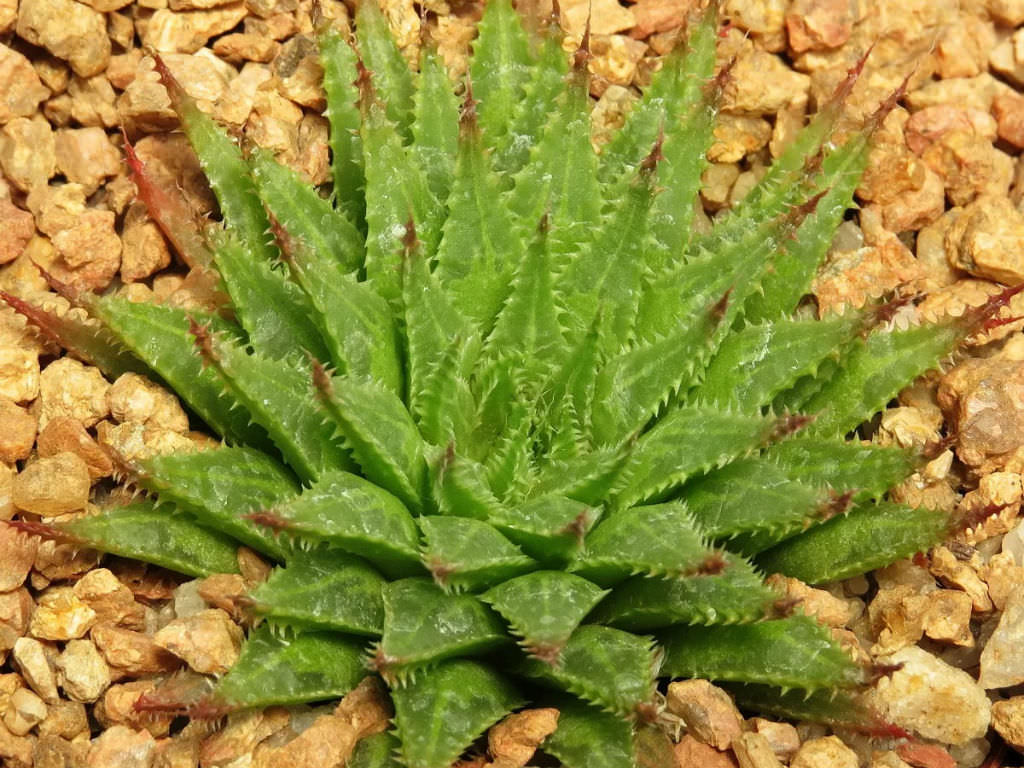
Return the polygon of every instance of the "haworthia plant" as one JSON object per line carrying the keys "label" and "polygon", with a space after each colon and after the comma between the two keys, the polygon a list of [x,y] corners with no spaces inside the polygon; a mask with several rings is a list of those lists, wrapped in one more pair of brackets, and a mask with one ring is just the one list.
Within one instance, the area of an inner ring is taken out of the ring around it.
{"label": "haworthia plant", "polygon": [[[748,198],[701,236],[689,228],[724,75],[713,75],[718,22],[714,9],[692,20],[687,41],[668,57],[620,131],[598,154],[591,145],[586,50],[566,61],[555,24],[528,34],[509,0],[488,1],[467,81],[453,84],[431,51],[414,73],[399,52],[374,1],[364,1],[352,41],[329,29],[321,35],[334,173],[331,190],[315,190],[259,149],[244,154],[164,70],[165,85],[220,203],[224,222],[200,238],[162,209],[153,216],[188,246],[195,269],[216,270],[233,311],[211,316],[109,296],[81,300],[103,327],[68,325],[10,296],[9,303],[110,372],[145,370],[174,389],[225,447],[128,464],[138,484],[165,505],[111,509],[49,530],[99,548],[195,574],[233,569],[229,541],[245,542],[279,564],[249,603],[266,624],[252,633],[238,663],[193,713],[343,696],[369,668],[392,686],[395,731],[360,749],[358,763],[446,767],[492,723],[525,704],[558,706],[561,724],[543,748],[571,768],[630,768],[642,721],[656,713],[657,686],[664,677],[701,676],[743,686],[762,709],[814,716],[806,702],[831,701],[867,677],[812,620],[774,615],[778,598],[761,580],[766,570],[821,583],[867,571],[931,545],[951,529],[945,515],[884,502],[884,491],[911,471],[918,457],[847,437],[905,385],[949,353],[997,305],[933,327],[890,330],[868,311],[818,320],[796,312],[866,163],[869,130],[841,141],[834,131],[843,92],[809,124]],[[161,199],[137,162],[147,200]]]}

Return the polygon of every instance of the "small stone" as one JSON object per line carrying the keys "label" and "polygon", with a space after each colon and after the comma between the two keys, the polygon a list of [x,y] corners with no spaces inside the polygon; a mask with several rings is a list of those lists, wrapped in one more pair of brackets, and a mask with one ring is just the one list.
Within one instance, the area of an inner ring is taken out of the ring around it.
{"label": "small stone", "polygon": [[66,266],[61,277],[78,290],[99,290],[106,287],[117,272],[120,265],[121,241],[115,230],[115,213],[106,210],[88,209],[73,227],[62,230],[52,237],[52,242]]}
{"label": "small stone", "polygon": [[843,45],[850,37],[857,18],[854,4],[846,0],[795,0],[788,9],[785,18],[786,29],[790,48],[796,53],[802,53],[809,50],[819,51],[837,48]]}
{"label": "small stone", "polygon": [[986,71],[975,77],[953,78],[929,82],[922,87],[909,92],[906,98],[907,105],[914,111],[928,107],[953,104],[987,113],[991,111],[993,99],[1000,93],[1012,90],[1009,86],[999,81]]}
{"label": "small stone", "polygon": [[44,701],[37,695],[27,688],[19,688],[10,697],[7,710],[3,716],[3,724],[15,735],[24,736],[47,717],[47,707]]}
{"label": "small stone", "polygon": [[55,143],[57,167],[69,181],[82,184],[88,196],[96,191],[104,180],[117,175],[121,169],[121,155],[108,139],[106,134],[100,127],[87,127],[79,129],[62,129],[57,132]]}
{"label": "small stone", "polygon": [[744,732],[737,738],[733,740],[732,749],[737,759],[740,768],[781,768],[782,764],[772,749],[767,739],[761,734],[754,732]]}
{"label": "small stone", "polygon": [[560,5],[562,26],[568,36],[574,40],[581,39],[586,25],[589,19],[591,35],[608,35],[629,30],[634,26],[635,20],[632,13],[614,0],[564,0]]}
{"label": "small stone", "polygon": [[[919,768],[958,768],[958,765],[968,765],[977,766],[980,762],[971,762],[965,761],[960,763],[945,749],[936,745],[905,742],[897,746],[896,751],[899,757],[904,760],[910,765]],[[984,759],[985,753],[983,752],[979,759]]]}
{"label": "small stone", "polygon": [[4,124],[17,117],[31,117],[36,111],[40,102],[50,95],[49,89],[43,85],[28,59],[20,53],[5,45],[0,44],[0,124]]}
{"label": "small stone", "polygon": [[27,244],[35,233],[34,221],[31,214],[14,205],[9,199],[0,199],[0,227],[5,234],[4,238],[0,239],[0,265],[8,263],[20,256]]}
{"label": "small stone", "polygon": [[168,714],[136,711],[135,705],[142,695],[151,693],[157,688],[158,682],[154,680],[139,680],[126,683],[112,685],[106,690],[94,711],[98,721],[106,728],[119,724],[140,730],[145,729],[156,738],[166,737],[169,733],[170,725],[174,718],[174,714]]}
{"label": "small stone", "polygon": [[859,762],[856,753],[835,736],[830,736],[807,741],[802,745],[791,763],[791,768],[858,768]]}
{"label": "small stone", "polygon": [[16,21],[17,13],[17,0],[0,0],[0,33],[6,34],[12,30]]}
{"label": "small stone", "polygon": [[988,63],[992,70],[999,73],[1016,86],[1024,85],[1024,55],[1024,36],[1018,31],[998,44],[990,47],[989,52]]}
{"label": "small stone", "polygon": [[847,602],[832,595],[826,591],[810,587],[797,579],[776,574],[769,577],[765,583],[783,593],[785,599],[797,603],[797,609],[827,626],[836,627],[843,627],[852,619],[852,611]]}
{"label": "small stone", "polygon": [[70,357],[64,357],[50,363],[42,373],[40,383],[40,428],[44,429],[49,420],[58,416],[66,416],[77,419],[85,428],[91,427],[108,414],[107,395],[110,385],[103,377],[98,368],[86,365]]}
{"label": "small stone", "polygon": [[92,629],[91,637],[103,655],[115,676],[135,676],[167,674],[181,667],[181,661],[173,655],[154,643],[153,639],[142,633],[108,624],[98,624]]}
{"label": "small stone", "polygon": [[91,484],[88,468],[84,461],[75,453],[65,452],[49,458],[42,458],[27,465],[15,479],[13,490],[13,503],[19,509],[46,517],[52,517],[84,509],[88,501]]}
{"label": "small stone", "polygon": [[194,53],[205,45],[209,39],[231,29],[239,24],[247,14],[244,4],[237,2],[215,8],[178,13],[167,9],[157,10],[147,23],[143,38],[144,44],[162,53],[178,52],[183,53]]}
{"label": "small stone", "polygon": [[15,471],[13,467],[6,464],[0,463],[0,521],[5,521],[9,520],[13,517],[15,510],[12,499]]}
{"label": "small stone", "polygon": [[244,125],[248,119],[254,107],[257,89],[272,77],[270,69],[263,65],[250,62],[244,65],[239,75],[230,81],[216,105],[214,111],[214,116],[218,119],[236,126]]}
{"label": "small stone", "polygon": [[985,0],[983,5],[986,9],[999,23],[1012,27],[1016,27],[1024,23],[1024,0]]}
{"label": "small stone", "polygon": [[107,396],[111,415],[117,420],[123,423],[138,423],[182,433],[188,432],[188,418],[176,397],[165,389],[138,374],[127,373],[120,376],[109,389]]}
{"label": "small stone", "polygon": [[200,750],[199,759],[201,765],[222,766],[252,754],[258,744],[289,725],[290,717],[288,711],[280,707],[271,707],[264,710],[252,710],[235,712],[228,714],[225,726],[204,739]]}
{"label": "small stone", "polygon": [[647,51],[647,44],[623,35],[610,35],[594,39],[591,46],[592,58],[589,63],[589,68],[592,75],[591,92],[597,95],[610,85],[628,86],[633,83],[637,76],[640,64]]}
{"label": "small stone", "polygon": [[509,715],[488,731],[488,750],[492,758],[492,767],[497,768],[522,768],[531,760],[537,748],[557,727],[559,713],[557,709],[545,708],[541,709],[529,709]]}
{"label": "small stone", "polygon": [[673,682],[668,686],[667,703],[669,711],[683,719],[689,732],[702,742],[709,744],[720,750],[728,749],[734,738],[738,737],[742,730],[742,719],[730,696],[724,691],[705,680],[697,679]]}
{"label": "small stone", "polygon": [[28,736],[19,736],[13,733],[0,720],[0,758],[4,758],[3,764],[12,768],[24,768],[33,764],[33,739]]}
{"label": "small stone", "polygon": [[[78,542],[58,542],[54,540],[45,540],[40,543],[33,569],[33,575],[42,579],[41,587],[52,581],[77,578],[98,564],[101,555],[98,551],[82,547]],[[69,519],[79,516],[83,513],[72,513]]]}
{"label": "small stone", "polygon": [[4,425],[0,435],[0,462],[10,464],[27,458],[31,452],[35,440],[36,426],[36,419],[30,412],[5,397],[0,397],[0,422]]}
{"label": "small stone", "polygon": [[54,736],[65,739],[80,739],[89,737],[90,728],[85,707],[82,703],[63,700],[48,703],[48,711],[47,716],[37,729],[40,736]]}
{"label": "small stone", "polygon": [[127,768],[150,768],[153,760],[156,743],[152,735],[147,731],[137,731],[122,725],[117,725],[105,730],[93,741],[86,760],[86,768],[111,768],[115,766]]}
{"label": "small stone", "polygon": [[738,28],[746,31],[753,36],[759,48],[774,52],[782,51],[785,47],[785,15],[788,2],[784,0],[726,0],[722,6],[722,15]]}
{"label": "small stone", "polygon": [[949,665],[918,647],[909,647],[878,659],[882,663],[903,666],[888,677],[882,678],[869,695],[880,714],[894,724],[915,732],[921,737],[946,743],[960,744],[985,735],[990,721],[990,703],[983,688],[967,673]]}
{"label": "small stone", "polygon": [[978,683],[985,689],[1005,688],[1024,682],[1024,603],[1024,597],[1019,592],[1011,595],[993,633],[982,651]]}
{"label": "small stone", "polygon": [[[868,246],[850,251],[833,251],[828,254],[826,262],[812,284],[812,291],[818,301],[820,315],[841,311],[843,307],[860,308],[870,299],[914,283],[924,277],[924,271],[913,255],[899,239],[891,234],[881,244]],[[873,206],[864,209],[865,216],[878,212]]]}
{"label": "small stone", "polygon": [[243,637],[242,631],[223,610],[209,609],[183,619],[175,619],[159,631],[153,638],[155,643],[182,659],[196,672],[218,675],[226,673],[237,660]]}
{"label": "small stone", "polygon": [[8,653],[14,646],[18,639],[24,636],[27,631],[34,603],[28,590],[22,587],[10,591],[0,592],[0,665],[6,660]]}
{"label": "small stone", "polygon": [[115,425],[105,421],[97,425],[97,437],[100,444],[108,447],[126,461],[143,460],[157,456],[196,451],[199,446],[190,437],[174,431],[131,422]]}
{"label": "small stone", "polygon": [[242,622],[246,617],[240,599],[246,596],[251,588],[240,574],[215,574],[201,581],[196,585],[198,594],[207,605],[226,611],[237,622]]}
{"label": "small stone", "polygon": [[983,612],[991,611],[993,607],[985,585],[981,580],[976,571],[968,564],[961,561],[946,547],[940,546],[932,551],[930,561],[930,570],[934,576],[949,585],[961,589],[969,595],[972,600],[974,611]]}
{"label": "small stone", "polygon": [[74,594],[95,612],[97,623],[110,623],[132,629],[142,630],[145,626],[145,611],[143,605],[136,602],[133,594],[129,588],[120,582],[112,572],[105,568],[98,568],[86,574],[73,587]]}
{"label": "small stone", "polygon": [[0,529],[0,592],[8,592],[19,588],[24,582],[34,563],[39,543],[38,537],[30,536],[18,530],[12,526],[2,525]]}
{"label": "small stone", "polygon": [[20,0],[16,33],[32,44],[44,47],[56,57],[67,61],[75,72],[84,78],[103,72],[110,58],[111,48],[102,14],[74,0]]}
{"label": "small stone", "polygon": [[1016,393],[1024,380],[1024,364],[1013,360],[971,358],[949,371],[940,382],[939,391],[940,403],[956,430],[958,459],[973,467],[984,467],[985,472],[1001,469],[1005,463],[1024,442],[1024,405]]}
{"label": "small stone", "polygon": [[40,595],[30,623],[29,632],[34,638],[46,640],[64,641],[83,637],[96,622],[97,613],[76,596],[72,587],[51,587]]}
{"label": "small stone", "polygon": [[280,44],[263,36],[249,33],[234,33],[219,37],[214,43],[213,48],[214,53],[219,57],[234,64],[249,61],[265,63],[272,61],[281,48]]}
{"label": "small stone", "polygon": [[951,131],[926,149],[922,155],[924,162],[944,180],[947,198],[955,205],[965,205],[982,195],[1007,196],[1013,176],[1013,161],[1009,156],[996,149],[989,140],[967,131]]}
{"label": "small stone", "polygon": [[969,627],[973,602],[967,593],[954,590],[936,590],[926,596],[927,604],[923,617],[923,633],[934,640],[971,648],[974,644],[974,638]]}
{"label": "small stone", "polygon": [[1017,564],[1014,555],[1007,551],[1007,539],[1012,539],[1009,534],[1003,537],[1003,551],[993,556],[986,565],[979,569],[979,574],[984,580],[988,586],[989,594],[996,609],[1000,611],[1004,610],[1012,595],[1024,588],[1024,568]]}
{"label": "small stone", "polygon": [[124,282],[133,282],[145,279],[168,266],[171,260],[171,255],[166,242],[158,226],[152,220],[144,203],[136,202],[129,207],[124,222],[122,236],[123,247],[120,272],[121,278]]}
{"label": "small stone", "polygon": [[1019,752],[1024,752],[1024,696],[1016,696],[1005,700],[994,702],[991,711],[993,728],[1002,737],[1004,741]]}
{"label": "small stone", "polygon": [[1003,139],[1018,148],[1024,147],[1024,95],[1016,93],[1008,93],[997,96],[993,103],[993,113],[997,121],[999,138]]}
{"label": "small stone", "polygon": [[996,120],[988,113],[977,109],[958,107],[944,104],[925,108],[912,114],[907,121],[904,128],[906,144],[909,149],[918,156],[944,136],[955,131],[967,132],[991,141],[995,139],[997,132]]}
{"label": "small stone", "polygon": [[50,458],[65,452],[70,452],[79,456],[86,465],[90,477],[92,481],[112,475],[113,466],[110,458],[82,426],[77,419],[64,416],[58,416],[50,419],[46,426],[38,435],[37,450],[41,458]]}
{"label": "small stone", "polygon": [[738,764],[732,755],[727,752],[720,752],[712,747],[699,741],[689,734],[684,734],[681,740],[674,746],[675,768],[738,768]]}
{"label": "small stone", "polygon": [[12,652],[12,657],[15,665],[29,687],[39,695],[48,704],[56,702],[58,698],[56,679],[53,669],[47,657],[47,652],[43,644],[38,640],[27,637],[22,637],[17,640]]}
{"label": "small stone", "polygon": [[43,185],[56,173],[56,162],[54,134],[48,122],[42,115],[37,114],[31,118],[14,118],[0,129],[0,164],[6,177],[20,190],[27,192],[38,186]]}
{"label": "small stone", "polygon": [[707,154],[708,160],[714,163],[734,163],[766,146],[772,135],[772,127],[764,118],[719,113],[713,133],[714,141]]}
{"label": "small stone", "polygon": [[0,395],[17,403],[34,400],[38,396],[40,381],[39,356],[38,351],[17,346],[0,344]]}
{"label": "small stone", "polygon": [[947,232],[945,240],[946,250],[952,265],[974,275],[1009,284],[1016,284],[1024,279],[1024,217],[1005,196],[985,196],[978,199],[966,207]]}
{"label": "small stone", "polygon": [[56,662],[61,686],[68,697],[73,701],[86,702],[95,702],[112,682],[109,668],[93,642],[87,639],[69,641]]}
{"label": "small stone", "polygon": [[753,726],[755,732],[764,737],[773,752],[780,761],[788,764],[796,753],[800,746],[800,738],[796,728],[788,723],[770,721],[759,717],[750,719],[749,724]]}
{"label": "small stone", "polygon": [[772,115],[794,104],[805,103],[808,97],[810,78],[789,68],[779,57],[756,48],[752,48],[742,52],[738,57],[724,90],[723,110],[736,113],[755,115]]}
{"label": "small stone", "polygon": [[111,128],[119,125],[119,117],[115,106],[116,96],[112,86],[105,75],[101,74],[90,78],[73,77],[69,86],[68,94],[71,98],[71,118],[83,126]]}

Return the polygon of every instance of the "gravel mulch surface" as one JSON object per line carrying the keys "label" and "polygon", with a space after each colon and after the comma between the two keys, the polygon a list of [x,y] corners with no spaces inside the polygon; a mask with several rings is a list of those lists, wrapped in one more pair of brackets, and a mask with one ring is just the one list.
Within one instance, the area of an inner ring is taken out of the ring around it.
{"label": "gravel mulch surface", "polygon": [[[313,0],[0,0],[0,289],[61,312],[76,311],[52,291],[35,264],[76,289],[120,291],[134,299],[202,307],[212,289],[186,272],[136,196],[124,162],[122,130],[166,189],[178,190],[197,218],[213,212],[214,202],[145,51],[155,49],[205,110],[318,183],[328,180],[327,126],[312,28]],[[881,296],[917,297],[899,310],[895,322],[912,322],[979,304],[1003,285],[1024,282],[1024,0],[724,0],[720,58],[735,63],[705,177],[704,212],[710,218],[744,196],[797,129],[871,45],[873,50],[851,100],[852,111],[865,114],[907,80],[906,94],[885,121],[857,197],[861,209],[841,230],[813,291],[822,312]],[[876,683],[869,695],[880,713],[915,736],[913,741],[885,741],[817,726],[742,718],[724,692],[700,680],[672,685],[665,718],[675,722],[677,768],[901,768],[993,768],[1024,765],[1024,528],[1018,527],[1024,468],[1024,338],[1021,319],[972,338],[963,355],[905,391],[864,438],[911,447],[940,446],[934,459],[892,493],[897,499],[956,512],[989,512],[986,521],[925,555],[822,590],[782,578],[778,586],[832,628],[856,655],[901,668]],[[134,702],[169,674],[214,675],[229,669],[239,653],[245,619],[235,599],[267,575],[267,565],[246,549],[238,552],[242,574],[191,581],[158,569],[31,537],[0,525],[0,762],[12,768],[329,766],[313,757],[312,744],[344,738],[352,709],[381,712],[378,690],[362,687],[339,706],[279,708],[230,716],[223,728],[136,713]],[[88,513],[94,503],[119,493],[104,445],[132,458],[172,451],[209,438],[191,431],[176,397],[133,373],[112,381],[39,338],[12,310],[0,308],[0,519],[41,520]],[[595,143],[618,126],[661,56],[675,44],[693,0],[560,0],[569,49],[577,42],[591,13]],[[436,44],[455,75],[463,71],[479,2],[381,0],[398,40],[412,62],[425,40]],[[514,714],[490,732],[489,754],[465,765],[523,766],[554,723],[550,710]],[[343,28],[349,24],[352,3],[318,0],[318,12]],[[1017,297],[1008,315],[1024,315],[1024,297]],[[527,3],[544,13],[551,0]]]}

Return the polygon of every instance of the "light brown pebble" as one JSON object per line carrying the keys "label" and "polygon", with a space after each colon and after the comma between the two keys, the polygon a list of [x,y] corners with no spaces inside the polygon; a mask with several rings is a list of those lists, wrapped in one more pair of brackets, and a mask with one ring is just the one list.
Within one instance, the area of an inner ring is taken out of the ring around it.
{"label": "light brown pebble", "polygon": [[243,3],[237,2],[216,8],[179,13],[168,9],[159,9],[148,21],[143,38],[145,44],[162,53],[178,52],[183,53],[193,53],[203,47],[209,39],[231,29],[244,19],[247,12]]}
{"label": "light brown pebble", "polygon": [[488,731],[488,748],[494,768],[522,768],[532,759],[536,750],[544,740],[556,730],[559,714],[558,709],[548,708],[538,708],[525,710],[509,715]]}
{"label": "light brown pebble", "polygon": [[72,587],[61,586],[48,588],[37,598],[37,604],[30,623],[29,632],[35,638],[44,640],[65,641],[83,637],[96,622],[97,613],[76,596]]}
{"label": "light brown pebble", "polygon": [[667,706],[669,711],[683,719],[690,733],[703,742],[711,745],[720,750],[728,749],[734,738],[738,737],[742,730],[742,719],[730,696],[723,690],[704,680],[695,679],[675,682],[669,685],[667,693]]}
{"label": "light brown pebble", "polygon": [[63,452],[49,458],[41,458],[27,465],[15,478],[13,490],[13,504],[21,510],[48,517],[56,516],[84,509],[88,501],[91,484],[88,467],[78,455],[70,452]]}
{"label": "light brown pebble", "polygon": [[142,630],[145,626],[145,610],[143,605],[135,601],[134,595],[128,587],[121,583],[111,571],[105,568],[98,568],[87,572],[73,587],[74,595],[96,612],[96,623],[110,623],[131,629]]}
{"label": "light brown pebble", "polygon": [[70,0],[20,0],[16,31],[18,35],[30,43],[44,47],[56,57],[67,61],[75,72],[85,78],[94,75],[104,70],[110,58],[111,46],[102,14],[84,4]]}
{"label": "light brown pebble", "polygon": [[33,757],[33,739],[28,736],[19,736],[11,732],[4,723],[0,720],[0,758],[4,758],[3,764],[12,768],[25,768],[32,765]]}
{"label": "light brown pebble", "polygon": [[137,731],[122,725],[117,725],[105,730],[93,741],[86,760],[86,768],[110,768],[114,766],[123,766],[127,768],[149,768],[152,763],[156,743],[149,731]]}
{"label": "light brown pebble", "polygon": [[827,50],[840,47],[850,38],[854,24],[857,20],[854,5],[847,0],[795,0],[788,9],[785,18],[786,29],[790,47],[796,54],[811,50]]}
{"label": "light brown pebble", "polygon": [[799,748],[800,744],[800,738],[796,728],[789,723],[771,721],[755,716],[748,721],[755,731],[766,739],[774,754],[782,761],[788,764]]}
{"label": "light brown pebble", "polygon": [[0,665],[5,661],[9,652],[20,637],[24,636],[27,630],[34,603],[28,590],[23,587],[5,592],[0,592]]}
{"label": "light brown pebble", "polygon": [[14,345],[0,344],[0,395],[18,403],[27,402],[36,398],[39,392],[40,380],[39,353],[35,350]]}
{"label": "light brown pebble", "polygon": [[145,279],[168,266],[171,260],[170,250],[158,226],[150,219],[146,206],[142,203],[136,202],[129,206],[123,225],[122,238],[123,247],[120,271],[121,279],[127,283]]}
{"label": "light brown pebble", "polygon": [[682,738],[674,747],[674,756],[677,768],[738,768],[738,764],[733,755],[727,752],[721,752],[710,746],[699,741],[689,734],[684,734]]}
{"label": "light brown pebble", "polygon": [[63,262],[54,265],[61,269],[55,271],[58,277],[76,289],[97,291],[108,286],[120,267],[122,244],[115,230],[116,215],[110,210],[87,209],[74,226],[56,233],[51,240]]}
{"label": "light brown pebble", "polygon": [[40,429],[44,428],[50,419],[59,416],[66,416],[77,419],[85,428],[92,427],[109,413],[107,395],[110,385],[103,377],[98,368],[86,365],[72,358],[64,357],[49,364],[43,371],[40,378]]}
{"label": "light brown pebble", "polygon": [[76,739],[80,740],[88,737],[90,728],[85,706],[81,703],[61,699],[54,702],[48,702],[48,710],[47,717],[39,724],[37,731],[40,736],[54,736],[65,739]]}
{"label": "light brown pebble", "polygon": [[0,462],[10,464],[27,458],[31,452],[35,440],[36,426],[36,418],[26,409],[21,407],[6,397],[0,397],[0,424],[4,425],[0,433]]}
{"label": "light brown pebble", "polygon": [[970,628],[970,621],[973,604],[971,597],[964,592],[956,590],[937,590],[926,595],[927,605],[923,617],[923,633],[933,640],[971,648],[975,643]]}
{"label": "light brown pebble", "polygon": [[881,663],[903,666],[890,675],[879,680],[870,694],[870,703],[877,708],[880,714],[894,724],[916,733],[922,737],[950,744],[961,744],[983,736],[988,729],[990,718],[990,702],[983,689],[967,672],[953,667],[919,647],[911,646],[877,659]]}
{"label": "light brown pebble", "polygon": [[1018,592],[1009,597],[1004,610],[993,633],[982,651],[980,665],[979,684],[986,689],[995,689],[1008,687],[1024,682],[1024,595]]}
{"label": "light brown pebble", "polygon": [[70,100],[70,117],[82,126],[110,128],[118,126],[119,122],[115,104],[116,96],[112,86],[104,74],[88,78],[74,76],[69,84],[68,93]]}
{"label": "light brown pebble", "polygon": [[179,401],[174,395],[145,377],[134,373],[121,374],[107,392],[107,400],[111,415],[119,422],[137,423],[181,433],[188,432],[188,418]]}
{"label": "light brown pebble", "polygon": [[225,726],[204,739],[200,748],[199,759],[201,765],[227,765],[234,761],[252,754],[258,744],[288,726],[290,721],[290,714],[283,707],[271,707],[264,710],[253,710],[230,713],[227,717]]}
{"label": "light brown pebble", "polygon": [[146,675],[166,674],[180,668],[183,664],[177,657],[157,645],[152,638],[143,633],[106,624],[98,624],[92,629],[91,636],[110,667],[114,676],[125,676],[136,677]]}
{"label": "light brown pebble", "polygon": [[1024,696],[1015,696],[1008,699],[994,702],[992,706],[992,726],[1005,742],[1020,752],[1024,752]]}
{"label": "light brown pebble", "polygon": [[947,232],[945,239],[945,246],[951,264],[973,275],[1009,284],[1014,284],[1024,279],[1024,217],[1005,196],[983,196],[966,206]]}
{"label": "light brown pebble", "polygon": [[245,617],[240,599],[248,593],[250,588],[243,577],[239,574],[215,574],[202,580],[197,586],[198,595],[210,606],[224,610],[237,622],[241,622]]}
{"label": "light brown pebble", "polygon": [[110,669],[92,641],[87,639],[69,640],[56,662],[59,682],[67,697],[74,701],[93,702],[99,698],[111,683]]}
{"label": "light brown pebble", "polygon": [[776,574],[769,577],[765,583],[781,592],[787,600],[792,600],[798,604],[796,609],[824,624],[833,627],[843,627],[852,617],[851,609],[847,602],[834,596],[827,591],[811,587],[797,579]]}
{"label": "light brown pebble", "polygon": [[930,570],[937,578],[946,583],[962,590],[968,594],[972,600],[974,611],[983,612],[991,611],[993,607],[985,586],[975,570],[968,564],[957,559],[953,552],[944,546],[935,548],[931,553],[930,564]]}
{"label": "light brown pebble", "polygon": [[0,226],[5,234],[4,238],[0,239],[0,265],[8,263],[20,256],[27,244],[35,233],[34,219],[30,213],[17,207],[8,199],[0,199]]}
{"label": "light brown pebble", "polygon": [[998,123],[998,134],[1000,138],[1019,148],[1024,147],[1024,95],[1016,93],[1008,93],[997,96],[993,103],[993,113]]}
{"label": "light brown pebble", "polygon": [[242,630],[234,623],[226,612],[218,609],[209,609],[192,616],[174,620],[157,632],[153,639],[156,644],[182,659],[196,672],[219,675],[226,673],[237,660],[243,637]]}
{"label": "light brown pebble", "polygon": [[829,736],[804,742],[791,762],[791,768],[858,768],[859,763],[856,753],[848,747],[836,736]]}
{"label": "light brown pebble", "polygon": [[30,688],[34,691],[47,703],[55,703],[58,699],[56,677],[45,647],[40,641],[29,637],[22,637],[16,641],[12,653],[14,664]]}
{"label": "light brown pebble", "polygon": [[265,63],[272,60],[281,48],[279,43],[259,35],[248,33],[232,33],[220,37],[214,42],[213,51],[218,57],[235,64],[245,61],[249,61]]}
{"label": "light brown pebble", "polygon": [[782,764],[772,749],[770,744],[764,736],[755,732],[745,732],[733,741],[732,748],[739,764],[739,768],[781,768]]}
{"label": "light brown pebble", "polygon": [[69,181],[82,184],[87,196],[96,191],[104,180],[117,175],[121,169],[122,160],[119,152],[110,141],[102,128],[96,126],[74,129],[62,129],[57,131],[55,139],[55,151],[57,167]]}
{"label": "light brown pebble", "polygon": [[7,710],[3,716],[3,723],[11,732],[18,736],[24,736],[46,718],[48,709],[44,701],[36,694],[27,688],[19,688],[9,697]]}
{"label": "light brown pebble", "polygon": [[30,118],[14,118],[0,129],[0,166],[6,176],[16,187],[24,192],[29,192],[35,187],[45,184],[56,172],[56,161],[54,133],[46,119],[38,114]]}
{"label": "light brown pebble", "polygon": [[39,434],[37,442],[37,450],[41,458],[49,458],[65,452],[70,452],[79,456],[85,464],[92,480],[110,476],[113,470],[111,459],[89,434],[78,420],[67,416],[58,416],[50,419],[46,426]]}
{"label": "light brown pebble", "polygon": [[0,592],[7,592],[19,588],[24,582],[35,560],[39,543],[38,537],[28,535],[9,525],[0,525]]}
{"label": "light brown pebble", "polygon": [[173,714],[142,712],[136,710],[135,705],[140,697],[157,689],[158,681],[149,679],[111,685],[104,693],[94,710],[97,720],[105,727],[121,724],[139,730],[145,729],[156,738],[166,737],[169,733],[170,725],[174,718]]}
{"label": "light brown pebble", "polygon": [[0,44],[0,124],[5,123],[16,117],[30,117],[35,113],[39,103],[49,96],[49,89],[43,85],[28,59],[20,53],[5,45]]}

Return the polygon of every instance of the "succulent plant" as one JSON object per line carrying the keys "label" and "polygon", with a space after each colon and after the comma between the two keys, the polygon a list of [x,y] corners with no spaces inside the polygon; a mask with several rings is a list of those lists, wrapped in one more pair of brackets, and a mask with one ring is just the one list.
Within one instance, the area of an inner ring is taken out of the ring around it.
{"label": "succulent plant", "polygon": [[236,571],[239,541],[280,565],[249,599],[263,623],[251,632],[237,665],[188,710],[195,714],[336,698],[373,670],[389,684],[395,708],[394,732],[373,737],[359,754],[365,765],[399,761],[410,768],[446,767],[498,718],[533,701],[559,707],[559,727],[542,748],[569,766],[631,766],[636,735],[656,716],[659,680],[698,676],[722,681],[751,706],[823,719],[841,717],[852,701],[838,694],[869,677],[811,618],[788,613],[761,575],[778,571],[816,584],[859,574],[930,546],[951,529],[946,514],[883,501],[886,490],[911,472],[921,457],[847,436],[1006,301],[928,327],[892,328],[885,306],[816,319],[803,297],[859,182],[878,113],[840,142],[837,124],[854,72],[747,195],[707,232],[694,227],[694,209],[727,68],[715,76],[716,10],[694,20],[683,49],[668,56],[619,132],[598,153],[592,148],[586,42],[568,61],[553,30],[528,33],[508,0],[489,0],[460,97],[435,53],[426,51],[416,73],[405,64],[375,3],[362,2],[353,42],[328,29],[320,38],[331,131],[333,186],[318,191],[256,146],[242,151],[162,68],[163,80],[220,203],[223,222],[201,231],[131,155],[141,196],[193,271],[217,277],[231,304],[209,313],[109,296],[77,296],[102,328],[4,297],[46,331],[108,372],[141,371],[172,388],[225,444],[216,449],[121,462],[149,499],[52,526],[25,526],[194,575]]}

